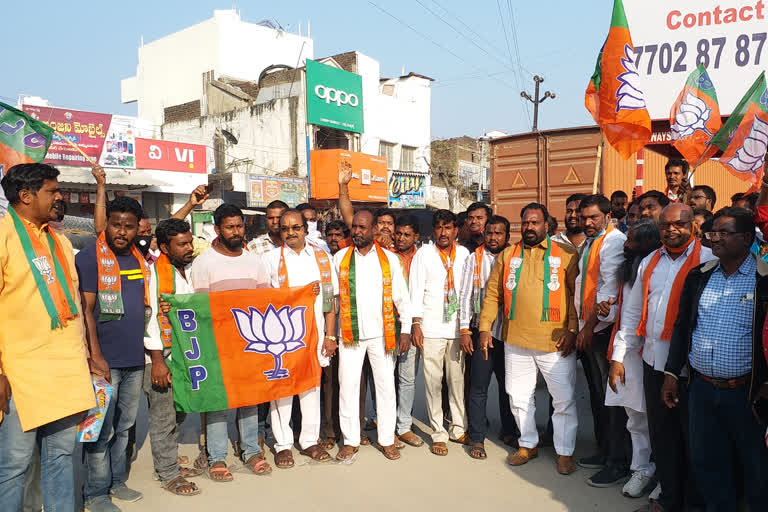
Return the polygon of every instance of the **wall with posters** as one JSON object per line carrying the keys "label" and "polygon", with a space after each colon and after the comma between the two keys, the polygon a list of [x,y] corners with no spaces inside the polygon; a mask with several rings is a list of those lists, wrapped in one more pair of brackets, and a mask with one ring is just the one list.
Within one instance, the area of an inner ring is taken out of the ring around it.
{"label": "wall with posters", "polygon": [[[669,117],[669,112],[688,75],[701,63],[705,65],[715,86],[722,115],[729,115],[758,75],[768,64],[768,5],[762,0],[724,0],[716,3],[697,0],[669,0],[651,8],[646,0],[623,0],[635,50],[635,63],[640,77],[639,84],[643,90],[651,119],[664,119]],[[607,23],[611,8],[606,4],[603,10]]]}
{"label": "wall with posters", "polygon": [[248,203],[249,207],[261,208],[265,207],[271,202],[275,200],[280,200],[287,203],[291,208],[308,201],[308,190],[306,180],[297,178],[286,178],[269,176],[253,175],[248,175]]}
{"label": "wall with posters", "polygon": [[388,191],[390,208],[426,208],[426,176],[421,174],[411,173],[392,172],[389,178]]}

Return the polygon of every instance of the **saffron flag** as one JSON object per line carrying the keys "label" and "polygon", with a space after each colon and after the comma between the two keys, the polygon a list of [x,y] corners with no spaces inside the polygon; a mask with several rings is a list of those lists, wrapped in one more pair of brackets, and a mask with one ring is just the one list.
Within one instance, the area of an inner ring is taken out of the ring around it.
{"label": "saffron flag", "polygon": [[700,64],[689,76],[684,87],[670,111],[670,123],[673,145],[689,163],[695,166],[700,162],[714,155],[717,151],[717,147],[710,145],[710,141],[713,136],[722,126],[718,102],[715,88],[704,66]]}
{"label": "saffron flag", "polygon": [[766,151],[768,147],[768,92],[766,88],[765,72],[762,72],[736,107],[732,112],[729,118],[719,131],[713,136],[711,144],[724,151],[719,161],[730,172],[742,180],[751,183],[751,190],[757,188],[763,176]]}
{"label": "saffron flag", "polygon": [[651,137],[651,123],[643,93],[639,84],[639,76],[636,69],[634,50],[622,0],[614,0],[613,11],[610,30],[597,59],[595,70],[588,85],[585,95],[585,106],[601,129],[604,136],[623,158],[627,159],[645,146]]}
{"label": "saffron flag", "polygon": [[302,393],[320,385],[321,371],[317,355],[318,337],[314,313],[315,296],[311,284],[300,288],[239,290],[207,293],[168,295],[163,297],[173,306],[168,315],[172,326],[171,366],[174,398],[177,410],[188,412],[209,412],[254,405]]}

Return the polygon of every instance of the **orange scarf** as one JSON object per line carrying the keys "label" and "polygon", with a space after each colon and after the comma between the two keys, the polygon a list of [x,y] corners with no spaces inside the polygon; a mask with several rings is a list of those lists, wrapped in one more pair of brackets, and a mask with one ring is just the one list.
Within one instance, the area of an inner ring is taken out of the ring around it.
{"label": "orange scarf", "polygon": [[[307,243],[313,250],[321,277],[321,283],[323,298],[323,312],[325,313],[333,311],[334,298],[330,262],[328,257],[324,250],[312,244]],[[278,267],[278,280],[281,288],[286,288],[290,286],[284,254],[285,244],[280,247],[280,259]]]}
{"label": "orange scarf", "polygon": [[[100,314],[99,321],[103,322],[113,320],[119,320],[125,313],[121,290],[121,282],[120,267],[114,254],[106,241],[105,232],[101,232],[96,242],[97,253],[98,297],[100,308]],[[131,253],[138,262],[143,276],[144,296],[145,309],[150,307],[149,294],[150,268],[135,244],[131,244]]]}
{"label": "orange scarf", "polygon": [[594,240],[588,251],[582,250],[582,264],[581,271],[582,275],[581,290],[581,305],[579,318],[585,320],[590,316],[596,304],[597,292],[597,284],[600,266],[600,251],[603,243],[607,235],[614,229],[612,223],[609,222],[604,232]]}
{"label": "orange scarf", "polygon": [[[671,250],[667,248],[667,252],[682,254],[692,242],[694,247],[674,279],[670,293],[665,318],[664,327],[660,338],[667,341],[671,340],[674,324],[679,312],[680,298],[685,280],[689,272],[700,264],[701,248],[701,242],[692,234],[686,245],[678,249]],[[661,248],[656,250],[642,276],[643,292],[643,307],[641,317],[636,331],[636,335],[645,337],[647,333],[648,305],[650,282],[651,276],[661,257]]]}
{"label": "orange scarf", "polygon": [[458,301],[455,289],[455,283],[453,271],[453,265],[455,261],[456,249],[456,245],[455,241],[451,246],[449,254],[445,254],[441,248],[436,246],[437,250],[447,274],[444,286],[443,323],[450,322],[454,314],[459,309]]}
{"label": "orange scarf", "polygon": [[[343,344],[348,347],[359,345],[359,326],[357,308],[357,291],[355,257],[355,247],[348,249],[340,265],[339,272],[340,292],[339,296],[340,302],[340,314],[342,337]],[[375,241],[374,248],[378,257],[382,272],[383,295],[382,302],[382,309],[385,344],[386,353],[395,354],[397,350],[395,335],[394,305],[392,295],[392,276],[389,261],[385,252]]]}
{"label": "orange scarf", "polygon": [[[544,268],[542,300],[542,315],[540,321],[561,322],[562,285],[565,281],[565,273],[562,263],[562,252],[560,246],[551,240],[547,234],[547,247],[544,254]],[[504,291],[504,301],[506,318],[513,320],[520,276],[524,262],[525,251],[524,242],[520,241],[515,246],[508,260],[504,262],[503,279],[505,284]]]}
{"label": "orange scarf", "polygon": [[[176,293],[175,287],[174,268],[166,254],[163,254],[154,262],[157,279],[156,289],[158,300],[164,295],[172,295]],[[168,317],[158,309],[157,316],[164,348],[170,348],[172,339],[172,328]]]}

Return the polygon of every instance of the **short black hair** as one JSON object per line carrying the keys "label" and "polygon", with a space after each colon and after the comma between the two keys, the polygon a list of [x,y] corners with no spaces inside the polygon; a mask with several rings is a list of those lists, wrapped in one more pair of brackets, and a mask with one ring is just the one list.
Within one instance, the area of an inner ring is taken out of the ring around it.
{"label": "short black hair", "polygon": [[714,214],[714,219],[725,217],[734,218],[738,232],[750,234],[753,240],[755,236],[755,230],[754,213],[744,208],[734,207],[724,207]]}
{"label": "short black hair", "polygon": [[651,190],[646,192],[637,198],[636,201],[639,205],[645,198],[653,198],[662,208],[667,206],[671,202],[667,195],[660,191],[655,190]]}
{"label": "short black hair", "polygon": [[170,239],[180,234],[191,232],[190,226],[186,221],[175,218],[170,218],[161,221],[156,225],[155,234],[158,245],[163,244],[170,244]]}
{"label": "short black hair", "polygon": [[686,160],[680,159],[669,159],[665,166],[665,172],[672,167],[681,167],[683,175],[687,175],[689,168],[689,164]]}
{"label": "short black hair", "polygon": [[106,209],[106,217],[109,218],[112,213],[130,213],[136,216],[137,222],[141,220],[144,216],[144,215],[141,205],[133,198],[126,196],[118,196],[107,204]]}
{"label": "short black hair", "polygon": [[346,237],[349,233],[349,229],[346,224],[342,221],[337,219],[330,222],[325,226],[325,233],[327,237],[328,232],[332,230],[340,230]]}
{"label": "short black hair", "polygon": [[416,217],[410,214],[405,214],[398,217],[395,222],[395,228],[400,227],[411,227],[416,235],[420,233],[419,223]]}
{"label": "short black hair", "polygon": [[624,191],[620,190],[616,190],[611,194],[610,199],[612,201],[617,197],[621,198],[628,199],[628,196]]}
{"label": "short black hair", "polygon": [[697,185],[692,188],[692,192],[702,191],[707,198],[707,199],[711,201],[712,207],[714,208],[716,201],[716,194],[713,188],[707,185]]}
{"label": "short black hair", "polygon": [[463,211],[456,215],[456,225],[458,228],[462,228],[466,222],[467,216],[467,211]]}
{"label": "short black hair", "polygon": [[388,208],[380,208],[375,211],[374,216],[374,223],[377,223],[380,217],[386,216],[390,216],[394,222],[396,219],[395,213],[390,209]]}
{"label": "short black hair", "polygon": [[[316,208],[311,205],[308,203],[302,203],[298,205],[297,205],[295,209],[296,210],[300,212],[302,212],[305,210],[311,210],[316,211]],[[286,207],[287,209],[287,204]]]}
{"label": "short black hair", "polygon": [[556,218],[550,215],[547,219],[548,229],[547,233],[551,236],[555,235],[558,228],[558,222]]}
{"label": "short black hair", "polygon": [[308,223],[302,214],[302,210],[297,207],[295,208],[289,208],[283,211],[280,217],[280,223],[283,217],[290,213],[297,214],[301,218],[302,224],[306,232],[308,232]]}
{"label": "short black hair", "polygon": [[701,208],[697,208],[693,210],[693,212],[694,217],[697,215],[703,216],[705,220],[705,222],[714,219],[714,215],[711,211]]}
{"label": "short black hair", "polygon": [[57,169],[50,165],[39,163],[27,163],[16,165],[10,168],[2,179],[2,187],[6,198],[11,205],[16,205],[20,200],[20,191],[25,190],[36,194],[42,187],[45,180],[50,180],[57,179],[60,173]]}
{"label": "short black hair", "polygon": [[456,226],[456,214],[455,214],[449,210],[443,209],[439,209],[433,214],[432,225],[433,228],[437,227],[441,222],[446,223],[452,223]]}
{"label": "short black hair", "polygon": [[537,209],[542,211],[545,221],[547,221],[550,215],[546,206],[540,203],[532,202],[522,208],[520,214],[521,221],[527,210],[532,209]]}
{"label": "short black hair", "polygon": [[712,231],[714,222],[714,215],[713,218],[704,222],[700,228],[703,233],[710,232]]}
{"label": "short black hair", "polygon": [[491,207],[485,203],[477,201],[473,203],[466,209],[466,213],[468,214],[475,210],[484,209],[486,213],[487,218],[490,218],[493,214]]}
{"label": "short black hair", "polygon": [[587,194],[581,193],[574,193],[569,196],[566,200],[566,205],[572,202],[576,201],[580,203],[583,199],[587,197]]}
{"label": "short black hair", "polygon": [[592,206],[597,206],[600,211],[604,215],[611,213],[611,201],[602,194],[593,194],[585,197],[580,203],[579,209],[583,209]]}
{"label": "short black hair", "polygon": [[748,194],[740,193],[734,195],[731,199],[732,203],[738,201],[747,201],[751,208],[754,212],[757,202],[758,198],[758,193],[754,193]]}
{"label": "short black hair", "polygon": [[510,224],[507,218],[503,216],[499,215],[492,215],[486,223],[486,226],[491,225],[500,224],[504,225],[505,231],[508,235],[510,230]]}
{"label": "short black hair", "polygon": [[241,217],[242,220],[244,220],[243,214],[240,208],[234,204],[228,203],[224,203],[217,207],[213,214],[214,222],[215,226],[220,226],[225,218],[234,217]]}
{"label": "short black hair", "polygon": [[267,210],[270,209],[274,209],[279,208],[284,209],[288,209],[289,207],[286,203],[280,200],[274,200],[268,204],[266,208]]}

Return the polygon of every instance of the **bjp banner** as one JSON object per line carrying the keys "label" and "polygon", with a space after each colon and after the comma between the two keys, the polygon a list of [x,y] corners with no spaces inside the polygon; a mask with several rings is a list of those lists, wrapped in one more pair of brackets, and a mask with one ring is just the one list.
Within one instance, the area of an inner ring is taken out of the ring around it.
{"label": "bjp banner", "polygon": [[188,412],[208,412],[255,405],[302,393],[320,385],[321,371],[317,357],[318,337],[314,313],[315,296],[311,284],[300,288],[240,290],[165,296],[172,308],[169,314],[173,335],[171,352],[174,400],[177,410]]}

